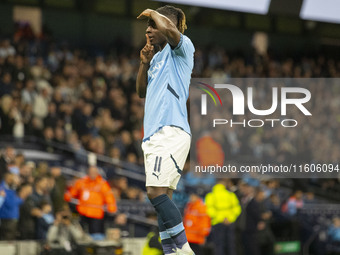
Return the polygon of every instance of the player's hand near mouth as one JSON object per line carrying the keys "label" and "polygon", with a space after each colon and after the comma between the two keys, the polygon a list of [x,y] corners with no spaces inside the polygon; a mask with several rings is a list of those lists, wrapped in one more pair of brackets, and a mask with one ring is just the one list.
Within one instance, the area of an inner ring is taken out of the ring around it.
{"label": "player's hand near mouth", "polygon": [[149,64],[151,60],[154,55],[154,47],[155,46],[151,45],[149,36],[146,33],[146,41],[147,41],[145,46],[144,47],[140,52],[140,59],[143,64]]}
{"label": "player's hand near mouth", "polygon": [[142,98],[146,97],[147,77],[147,72],[149,68],[150,64],[150,62],[152,59],[154,55],[154,46],[150,44],[150,39],[146,33],[146,44],[142,50],[140,52],[140,65],[139,70],[137,75],[136,86],[136,90],[138,95]]}

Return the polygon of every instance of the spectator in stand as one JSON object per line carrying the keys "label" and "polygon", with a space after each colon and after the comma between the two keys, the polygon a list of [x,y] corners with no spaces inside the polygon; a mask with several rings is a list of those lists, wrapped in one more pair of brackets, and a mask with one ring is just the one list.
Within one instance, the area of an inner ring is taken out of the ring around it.
{"label": "spectator in stand", "polygon": [[115,147],[110,148],[109,153],[109,157],[110,157],[115,161],[113,162],[117,162],[117,163],[122,159],[120,149],[118,147],[114,146]]}
{"label": "spectator in stand", "polygon": [[133,147],[130,133],[127,131],[123,131],[120,136],[117,140],[114,145],[114,147],[118,147],[120,151],[120,155],[125,159],[129,151],[133,150]]}
{"label": "spectator in stand", "polygon": [[304,204],[303,197],[303,192],[300,190],[298,190],[294,192],[293,196],[291,196],[283,207],[282,210],[285,214],[286,213],[291,216],[295,216],[297,214],[298,210],[302,208]]}
{"label": "spectator in stand", "polygon": [[56,110],[56,106],[55,103],[51,102],[48,106],[48,113],[46,117],[45,117],[43,121],[44,123],[44,127],[50,127],[55,128],[57,126],[58,118]]}
{"label": "spectator in stand", "polygon": [[[1,189],[0,190],[0,208],[1,208],[5,201],[6,194],[5,190]],[[0,223],[1,225],[1,221]]]}
{"label": "spectator in stand", "polygon": [[18,167],[22,166],[25,162],[25,158],[23,154],[24,153],[18,152],[15,157],[14,160],[14,165]]}
{"label": "spectator in stand", "polygon": [[238,183],[237,189],[236,189],[235,193],[237,196],[240,202],[241,208],[242,208],[241,213],[235,223],[235,234],[236,244],[237,254],[241,254],[242,255],[244,254],[244,250],[243,239],[244,239],[243,234],[245,230],[246,226],[246,208],[249,202],[253,199],[254,193],[254,187],[250,186],[254,184],[255,183],[247,182],[246,181],[241,179]]}
{"label": "spectator in stand", "polygon": [[257,192],[252,188],[253,195],[250,196],[250,200],[247,204],[245,210],[245,228],[243,233],[243,237],[244,255],[262,255],[258,235],[259,235],[259,231],[263,231],[265,229],[266,225],[262,218],[261,211],[262,195],[263,191],[259,190]]}
{"label": "spectator in stand", "polygon": [[[32,66],[30,71],[34,79],[35,78],[38,82],[38,83],[44,81],[48,80],[51,76],[50,72],[44,65],[44,61],[42,57],[38,57],[36,61],[35,65]],[[45,84],[40,86],[50,89],[50,85],[46,82],[43,83]],[[41,87],[38,86],[39,90]]]}
{"label": "spectator in stand", "polygon": [[27,105],[33,105],[34,102],[37,95],[36,91],[35,90],[35,83],[33,80],[29,79],[30,80],[27,80],[25,84],[26,84],[25,89],[22,90],[21,95],[21,101],[24,106]]}
{"label": "spectator in stand", "polygon": [[0,240],[15,240],[17,237],[17,227],[19,216],[19,212],[20,206],[25,199],[29,196],[32,191],[31,187],[29,186],[24,187],[20,188],[19,193],[16,192],[15,187],[15,178],[14,174],[10,173],[6,173],[3,181],[0,186],[0,190],[2,190],[5,192],[4,201],[0,208],[0,218],[1,222],[0,227]]}
{"label": "spectator in stand", "polygon": [[261,187],[262,189],[265,193],[265,197],[266,199],[270,197],[273,193],[274,194],[279,185],[278,181],[274,179],[269,179],[271,180],[267,180],[267,181],[262,183]]}
{"label": "spectator in stand", "polygon": [[45,201],[43,201],[39,207],[42,213],[42,216],[39,218],[37,218],[37,239],[40,240],[45,240],[47,236],[47,232],[49,228],[53,223],[54,221],[54,217],[52,213],[52,208],[51,204]]}
{"label": "spectator in stand", "polygon": [[226,255],[224,254],[232,255],[236,254],[235,242],[235,238],[234,223],[240,214],[241,212],[241,207],[238,199],[234,193],[227,190],[226,186],[228,181],[224,179],[219,179],[216,185],[214,185],[211,192],[207,194],[205,198],[205,202],[207,207],[207,212],[211,219],[212,228],[210,234],[208,238],[208,242],[211,242],[214,246],[215,255]]}
{"label": "spectator in stand", "polygon": [[46,127],[43,131],[43,137],[45,145],[45,150],[50,153],[51,153],[55,152],[55,148],[53,146],[54,138],[55,136],[54,131],[52,127]]}
{"label": "spectator in stand", "polygon": [[255,198],[257,202],[259,205],[259,209],[261,216],[261,220],[263,221],[264,225],[263,229],[259,229],[258,236],[260,254],[273,255],[274,255],[274,244],[275,240],[269,223],[272,218],[272,214],[270,210],[267,208],[265,203],[266,193],[263,189],[257,191],[257,193]]}
{"label": "spectator in stand", "polygon": [[34,116],[40,119],[41,121],[48,116],[48,106],[50,101],[49,94],[47,88],[42,88],[41,90],[35,98],[33,105],[33,112]]}
{"label": "spectator in stand", "polygon": [[15,158],[16,153],[14,148],[10,146],[7,146],[2,154],[0,158],[0,182],[2,179],[3,175],[9,171],[8,166]]}
{"label": "spectator in stand", "polygon": [[54,130],[55,135],[54,140],[56,142],[60,144],[64,144],[65,142],[65,132],[63,128],[61,127],[56,127]]}
{"label": "spectator in stand", "polygon": [[12,81],[12,77],[10,72],[6,72],[2,75],[2,79],[0,81],[0,98],[5,95],[7,95],[11,96],[13,92],[15,87]]}
{"label": "spectator in stand", "polygon": [[121,195],[121,199],[125,199],[135,201],[145,201],[144,193],[141,189],[137,187],[129,186],[129,187],[126,191],[126,193],[124,193]]}
{"label": "spectator in stand", "polygon": [[[88,232],[93,236],[97,236],[99,238],[103,238],[105,233],[104,228],[104,214],[106,210],[110,213],[115,213],[117,210],[116,202],[110,187],[106,180],[103,179],[100,175],[97,167],[91,165],[88,169],[88,175],[76,181],[76,183],[66,192],[64,197],[66,201],[70,202],[72,198],[73,199],[77,199],[77,210],[81,217],[81,223],[83,226],[88,228]],[[105,209],[105,205],[107,206]]]}
{"label": "spectator in stand", "polygon": [[206,187],[210,187],[216,184],[216,177],[215,179],[214,175],[206,175],[206,174],[199,171],[189,171],[185,173],[184,177],[186,185],[190,186],[191,187],[199,187],[197,186]]}
{"label": "spectator in stand", "polygon": [[331,241],[340,243],[340,217],[334,217],[332,221],[332,223],[328,230],[328,236]]}
{"label": "spectator in stand", "polygon": [[271,228],[273,232],[275,237],[282,239],[283,238],[289,238],[289,223],[290,225],[289,217],[281,211],[281,202],[279,196],[275,194],[271,194],[268,200],[267,201],[267,208],[271,211],[272,215]]}
{"label": "spectator in stand", "polygon": [[118,200],[123,199],[127,197],[128,189],[128,179],[124,176],[117,176],[111,180],[112,184],[112,189],[114,194],[117,199]]}
{"label": "spectator in stand", "polygon": [[4,39],[6,40],[0,41],[0,58],[5,58],[10,56],[14,56],[16,52],[15,48],[12,46],[9,39]]}
{"label": "spectator in stand", "polygon": [[306,204],[315,204],[316,202],[315,195],[313,191],[309,191],[307,192],[306,192],[303,198],[303,203]]}
{"label": "spectator in stand", "polygon": [[37,165],[37,166],[34,170],[33,174],[35,178],[38,177],[45,176],[43,177],[48,177],[49,171],[49,167],[47,162],[45,161],[40,161]]}
{"label": "spectator in stand", "polygon": [[0,130],[1,134],[6,135],[13,135],[13,130],[15,123],[15,109],[17,108],[14,108],[13,98],[8,95],[4,95],[6,96],[1,97],[0,118]]}
{"label": "spectator in stand", "polygon": [[207,213],[207,209],[202,199],[195,192],[191,192],[190,199],[186,206],[184,210],[184,217],[183,222],[186,232],[187,238],[191,248],[195,253],[195,255],[203,255],[201,246],[205,243],[206,239],[210,232],[211,224],[209,215]]}
{"label": "spectator in stand", "polygon": [[18,176],[19,178],[20,172],[20,166],[24,163],[25,159],[23,154],[21,153],[16,153],[16,154],[13,161],[10,162],[10,164],[8,164],[8,170],[12,173]]}
{"label": "spectator in stand", "polygon": [[296,190],[292,196],[287,200],[287,202],[282,205],[282,211],[289,219],[289,227],[290,225],[289,232],[289,236],[292,238],[299,238],[300,234],[300,229],[301,225],[299,220],[297,217],[298,211],[303,208],[304,204],[303,196],[303,192],[300,190]]}
{"label": "spectator in stand", "polygon": [[59,211],[63,209],[66,202],[64,200],[64,194],[66,190],[66,180],[64,176],[62,175],[61,168],[55,166],[50,168],[51,175],[54,180],[54,185],[51,191],[51,195],[52,203],[54,211]]}
{"label": "spectator in stand", "polygon": [[33,170],[35,167],[35,163],[31,161],[29,161],[25,163],[25,162],[22,163],[19,170],[19,175],[21,183],[28,183],[33,184],[34,182],[33,174]]}
{"label": "spectator in stand", "polygon": [[78,244],[81,241],[91,241],[86,235],[79,224],[72,222],[71,218],[71,214],[69,210],[64,209],[56,213],[56,218],[53,225],[48,229],[47,236],[48,246],[48,251],[55,252],[55,254],[76,255],[85,253],[82,253]]}
{"label": "spectator in stand", "polygon": [[72,124],[75,129],[80,137],[91,133],[93,129],[94,123],[92,115],[93,109],[93,105],[89,103],[84,103],[78,106],[80,107],[78,108],[74,111],[73,116],[72,118],[73,122]]}
{"label": "spectator in stand", "polygon": [[24,240],[28,240],[37,239],[37,220],[43,216],[43,212],[40,207],[43,201],[51,204],[51,200],[49,192],[49,180],[47,176],[39,176],[35,178],[33,193],[27,199],[23,204],[20,209],[19,227],[20,237]]}

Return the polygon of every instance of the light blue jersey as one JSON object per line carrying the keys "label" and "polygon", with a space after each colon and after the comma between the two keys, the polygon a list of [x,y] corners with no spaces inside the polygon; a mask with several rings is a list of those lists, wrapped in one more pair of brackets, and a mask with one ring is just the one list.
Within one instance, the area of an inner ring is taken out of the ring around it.
{"label": "light blue jersey", "polygon": [[186,104],[189,93],[189,87],[193,65],[193,57],[195,49],[190,39],[186,36],[181,34],[180,41],[174,50],[168,43],[160,52],[158,52],[154,55],[150,63],[150,67],[148,71],[148,82],[146,95],[144,119],[144,136],[143,141],[147,140],[147,139],[164,126],[176,126],[181,128],[190,135],[190,129],[188,121]]}

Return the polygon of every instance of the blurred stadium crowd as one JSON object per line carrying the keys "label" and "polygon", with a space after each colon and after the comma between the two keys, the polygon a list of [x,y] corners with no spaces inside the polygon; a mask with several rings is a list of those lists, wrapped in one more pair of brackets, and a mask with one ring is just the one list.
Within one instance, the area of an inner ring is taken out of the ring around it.
{"label": "blurred stadium crowd", "polygon": [[[119,42],[106,54],[70,47],[65,43],[58,44],[48,37],[34,38],[26,31],[17,31],[13,38],[0,40],[0,136],[14,136],[17,142],[28,136],[42,137],[46,151],[52,153],[61,153],[50,144],[57,143],[67,147],[76,153],[87,151],[143,166],[143,157],[140,146],[142,138],[143,102],[135,92],[135,81],[139,63],[139,50]],[[305,204],[325,202],[326,198],[316,199],[313,192],[299,182],[293,189],[280,189],[280,181],[268,179],[263,182],[255,179],[231,180],[202,178],[194,173],[187,173],[179,187],[177,197],[186,217],[200,225],[201,218],[190,217],[187,202],[194,203],[201,200],[195,196],[188,197],[189,193],[204,196],[211,190],[221,197],[218,201],[231,201],[222,198],[235,194],[236,205],[223,204],[220,211],[213,211],[209,203],[202,207],[207,216],[212,219],[211,231],[202,232],[204,241],[209,232],[216,254],[274,254],[273,250],[275,239],[282,240],[306,238],[298,231],[298,212]],[[29,239],[46,239],[49,227],[68,218],[70,212],[63,195],[68,185],[59,168],[25,160],[24,156],[8,146],[2,153],[0,161],[1,178],[0,195],[0,240]],[[274,131],[252,134],[230,134],[230,147],[238,154],[263,159],[295,160],[302,157],[305,161],[328,162],[337,162],[339,154],[340,130],[336,127],[339,120],[338,109],[340,100],[339,96],[331,102],[326,102],[331,94],[339,94],[339,86],[333,87],[334,91],[314,86],[312,94],[320,95],[319,99],[329,104],[314,110],[323,118],[313,124],[309,123],[300,139],[295,138],[301,135],[290,131],[291,138]],[[227,53],[222,47],[196,47],[193,77],[210,77],[216,80],[225,80],[229,77],[264,77],[268,78],[285,77],[340,77],[340,61],[322,56],[281,58],[269,55],[240,56]],[[110,181],[115,200],[126,199],[145,202],[145,195],[141,189],[129,187],[126,177]],[[333,222],[329,222],[327,232],[331,241],[340,242],[340,218],[334,218]],[[339,191],[339,181],[326,179],[317,184],[326,191]],[[121,215],[115,218],[115,224],[123,229],[126,219]],[[12,213],[4,211],[4,205],[10,197]],[[192,235],[192,243],[203,244],[201,236]],[[330,118],[336,120],[333,126],[327,125]],[[298,154],[300,146],[304,147],[304,155]],[[215,238],[216,232],[226,234]],[[271,144],[271,148],[264,148],[266,143]]]}

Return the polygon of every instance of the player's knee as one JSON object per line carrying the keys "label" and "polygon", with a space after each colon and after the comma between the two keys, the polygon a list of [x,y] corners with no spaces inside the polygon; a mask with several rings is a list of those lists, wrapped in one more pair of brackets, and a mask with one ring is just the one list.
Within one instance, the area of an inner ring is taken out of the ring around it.
{"label": "player's knee", "polygon": [[148,187],[146,188],[147,192],[147,195],[149,199],[153,199],[163,194],[167,194],[167,188],[159,187]]}
{"label": "player's knee", "polygon": [[154,194],[153,190],[149,189],[147,189],[147,196],[149,199],[153,199],[154,198]]}

